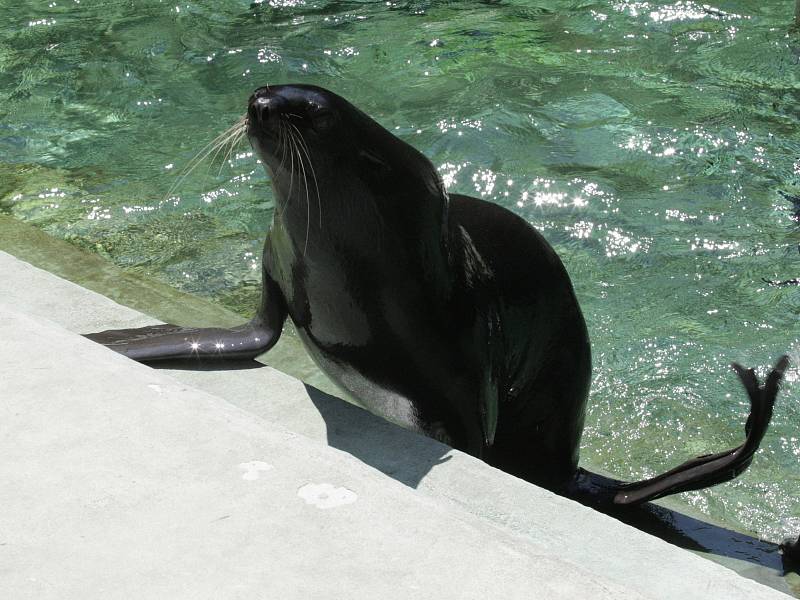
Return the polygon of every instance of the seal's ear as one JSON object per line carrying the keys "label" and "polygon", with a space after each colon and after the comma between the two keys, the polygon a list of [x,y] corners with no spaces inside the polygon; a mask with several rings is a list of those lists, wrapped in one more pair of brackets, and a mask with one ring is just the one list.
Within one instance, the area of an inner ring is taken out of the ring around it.
{"label": "seal's ear", "polygon": [[359,162],[365,174],[372,178],[382,178],[390,175],[391,171],[390,165],[377,155],[368,150],[360,149],[358,155]]}

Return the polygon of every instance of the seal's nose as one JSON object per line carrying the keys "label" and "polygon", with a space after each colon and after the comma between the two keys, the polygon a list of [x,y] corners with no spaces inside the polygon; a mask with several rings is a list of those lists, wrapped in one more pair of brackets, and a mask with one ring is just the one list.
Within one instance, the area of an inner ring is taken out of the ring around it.
{"label": "seal's nose", "polygon": [[280,121],[275,118],[289,110],[289,103],[280,90],[274,86],[270,88],[266,87],[257,89],[249,99],[248,108],[248,114],[250,122],[257,125],[263,129],[268,129]]}
{"label": "seal's nose", "polygon": [[275,103],[273,99],[267,96],[255,96],[250,100],[249,113],[252,118],[261,125],[269,121],[271,111],[274,111]]}

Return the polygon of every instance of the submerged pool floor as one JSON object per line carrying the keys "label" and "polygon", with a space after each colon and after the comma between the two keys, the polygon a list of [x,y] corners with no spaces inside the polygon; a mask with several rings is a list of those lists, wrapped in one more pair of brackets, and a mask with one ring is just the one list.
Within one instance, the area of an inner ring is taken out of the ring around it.
{"label": "submerged pool floor", "polygon": [[602,2],[334,2],[291,0],[212,2],[44,2],[0,0],[0,210],[138,273],[155,277],[247,316],[258,301],[260,249],[272,216],[273,196],[267,179],[246,145],[204,162],[181,181],[181,173],[204,146],[242,115],[251,90],[266,83],[297,82],[320,84],[344,96],[431,158],[449,189],[503,204],[535,225],[558,250],[572,277],[593,341],[594,377],[582,450],[584,460],[626,479],[648,476],[700,453],[729,447],[742,438],[748,400],[728,365],[733,361],[764,369],[784,352],[794,359],[770,429],[750,471],[732,484],[680,496],[693,510],[775,541],[800,531],[800,326],[800,286],[768,284],[800,277],[800,110],[800,42],[790,2]]}

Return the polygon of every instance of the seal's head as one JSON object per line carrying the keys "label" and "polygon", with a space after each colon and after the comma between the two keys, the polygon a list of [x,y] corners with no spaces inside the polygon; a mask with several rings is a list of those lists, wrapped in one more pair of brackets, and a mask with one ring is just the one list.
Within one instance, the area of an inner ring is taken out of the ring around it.
{"label": "seal's head", "polygon": [[[341,127],[337,101],[345,101],[324,89],[302,85],[280,85],[278,86],[267,86],[257,89],[250,98],[248,106],[248,135],[254,148],[270,170],[274,172],[282,159],[298,148],[318,149],[324,154],[324,147],[331,145],[337,132]],[[292,142],[300,142],[300,135],[306,143],[304,147],[295,147]]]}
{"label": "seal's head", "polygon": [[294,194],[301,195],[304,203],[307,190],[324,205],[351,204],[359,199],[374,201],[374,206],[396,213],[398,208],[405,213],[420,203],[439,211],[446,202],[446,194],[441,180],[428,159],[414,148],[397,138],[360,110],[336,94],[316,86],[294,84],[267,86],[257,89],[249,99],[247,131],[251,144],[271,175],[277,195],[288,200]]}

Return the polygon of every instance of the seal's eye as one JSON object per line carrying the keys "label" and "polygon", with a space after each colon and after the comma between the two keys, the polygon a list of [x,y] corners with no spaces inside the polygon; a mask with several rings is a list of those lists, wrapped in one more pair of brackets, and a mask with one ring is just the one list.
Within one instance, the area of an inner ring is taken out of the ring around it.
{"label": "seal's eye", "polygon": [[327,108],[316,105],[311,105],[308,110],[308,115],[314,128],[319,131],[323,131],[330,128],[333,124],[335,120],[335,116],[334,112]]}

